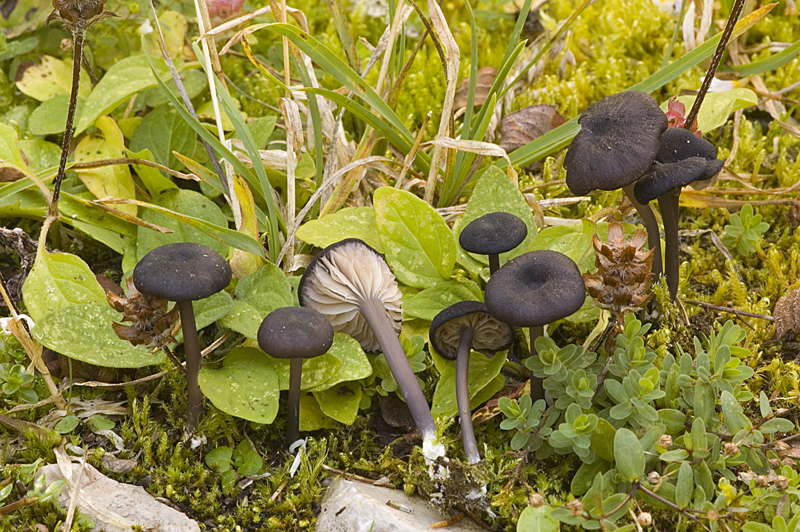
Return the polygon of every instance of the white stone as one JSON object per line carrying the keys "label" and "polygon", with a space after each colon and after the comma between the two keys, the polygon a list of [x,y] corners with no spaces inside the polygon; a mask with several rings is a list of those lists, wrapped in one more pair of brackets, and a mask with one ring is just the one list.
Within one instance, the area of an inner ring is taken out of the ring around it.
{"label": "white stone", "polygon": [[[317,532],[430,532],[432,524],[449,519],[420,498],[406,495],[403,491],[370,485],[366,483],[348,481],[341,478],[333,481],[327,490],[315,528]],[[449,532],[478,532],[484,530],[465,515],[461,520],[444,528]]]}

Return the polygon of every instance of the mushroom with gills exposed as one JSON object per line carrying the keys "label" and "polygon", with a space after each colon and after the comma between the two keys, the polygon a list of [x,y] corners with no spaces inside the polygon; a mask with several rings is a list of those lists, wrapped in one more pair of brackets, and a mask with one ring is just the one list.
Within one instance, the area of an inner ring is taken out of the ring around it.
{"label": "mushroom with gills exposed", "polygon": [[651,207],[638,201],[633,192],[634,183],[650,169],[659,151],[661,134],[668,128],[668,119],[653,98],[641,91],[627,91],[606,97],[591,105],[579,117],[581,129],[569,146],[564,161],[567,186],[574,195],[582,196],[593,190],[613,190],[622,189],[637,211],[644,222],[648,237],[648,246],[655,250],[652,272],[656,278],[663,272],[658,224]]}
{"label": "mushroom with gills exposed", "polygon": [[459,244],[467,252],[489,256],[490,275],[495,273],[500,267],[500,254],[513,250],[524,241],[527,236],[528,230],[526,224],[518,217],[508,212],[492,212],[473,220],[463,228],[459,236]]}
{"label": "mushroom with gills exposed", "polygon": [[472,424],[469,396],[469,385],[468,372],[471,349],[493,353],[510,347],[514,339],[513,329],[507,324],[500,321],[489,314],[484,304],[477,301],[461,301],[450,306],[438,313],[432,321],[429,333],[430,342],[436,352],[445,358],[456,361],[456,395],[463,442],[467,463],[474,464],[481,461]]}
{"label": "mushroom with gills exposed", "polygon": [[230,283],[232,275],[228,262],[218,253],[209,247],[194,243],[174,243],[160,246],[147,253],[134,269],[133,276],[134,284],[140,293],[176,302],[179,308],[185,350],[188,400],[189,413],[186,430],[190,435],[196,429],[203,399],[198,380],[202,357],[200,350],[192,301],[206,298],[226,288]]}
{"label": "mushroom with gills exposed", "polygon": [[[539,250],[526,253],[509,261],[492,276],[485,287],[485,305],[490,314],[499,320],[513,327],[530,327],[531,356],[537,356],[534,345],[536,338],[543,335],[545,325],[569,316],[581,308],[586,297],[584,280],[576,263],[566,255],[552,250]],[[532,377],[531,382],[531,398],[536,400],[544,397],[544,389],[540,378]]]}
{"label": "mushroom with gills exposed", "polygon": [[333,244],[321,251],[306,268],[298,286],[298,295],[301,306],[313,308],[324,315],[331,323],[335,331],[344,332],[357,340],[366,352],[382,351],[423,439],[423,454],[432,460],[444,455],[445,447],[437,442],[437,428],[426,400],[399,340],[402,315],[402,296],[394,276],[382,256],[362,240],[350,238]]}
{"label": "mushroom with gills exposed", "polygon": [[680,246],[679,225],[679,201],[681,189],[690,184],[701,189],[720,172],[724,162],[716,158],[716,150],[710,142],[682,128],[668,128],[661,136],[661,146],[650,172],[640,179],[634,186],[634,194],[638,201],[645,203],[657,199],[664,223],[666,245],[665,262],[666,275],[670,296],[674,300],[677,295],[679,280],[679,250]]}
{"label": "mushroom with gills exposed", "polygon": [[303,360],[317,357],[327,353],[333,343],[334,331],[329,321],[320,313],[310,308],[284,307],[276,310],[267,315],[258,329],[257,338],[260,348],[271,357],[290,360],[290,380],[286,436],[286,445],[288,449],[299,438],[299,418],[300,394]]}

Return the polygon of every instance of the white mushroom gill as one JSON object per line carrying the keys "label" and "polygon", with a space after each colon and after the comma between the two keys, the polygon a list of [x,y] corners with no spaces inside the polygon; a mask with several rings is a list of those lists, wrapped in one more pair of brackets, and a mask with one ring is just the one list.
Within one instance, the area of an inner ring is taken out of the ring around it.
{"label": "white mushroom gill", "polygon": [[385,261],[379,255],[369,248],[356,242],[347,242],[328,251],[310,274],[314,290],[306,290],[303,295],[307,305],[312,307],[327,317],[336,331],[345,333],[356,339],[366,352],[376,352],[382,350],[361,311],[361,305],[368,300],[379,301],[385,307],[387,315],[398,335],[401,329],[402,311],[401,293],[394,276]]}

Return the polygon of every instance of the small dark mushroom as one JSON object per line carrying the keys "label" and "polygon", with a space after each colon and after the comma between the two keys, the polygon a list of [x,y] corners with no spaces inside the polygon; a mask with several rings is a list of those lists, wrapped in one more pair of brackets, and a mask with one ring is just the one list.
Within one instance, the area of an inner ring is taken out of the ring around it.
{"label": "small dark mushroom", "polygon": [[349,334],[357,340],[365,351],[371,352],[382,351],[402,394],[423,437],[423,450],[427,457],[435,458],[444,454],[444,447],[436,443],[437,429],[429,407],[398,338],[402,316],[402,298],[395,277],[380,254],[361,240],[350,238],[331,245],[320,252],[309,264],[298,285],[299,302],[302,306],[312,308],[325,315],[335,330]]}
{"label": "small dark mushroom", "polygon": [[436,315],[431,324],[429,335],[431,344],[439,355],[451,360],[456,359],[456,394],[463,441],[467,461],[471,464],[479,463],[480,459],[471,417],[468,374],[471,349],[493,353],[510,347],[514,339],[514,331],[510,326],[498,320],[489,314],[484,304],[477,301],[462,301],[449,306]]}
{"label": "small dark mushroom", "polygon": [[206,298],[226,288],[230,282],[232,276],[229,264],[221,255],[212,249],[202,245],[193,243],[176,243],[161,246],[147,253],[134,269],[133,276],[134,283],[139,292],[152,296],[177,302],[181,318],[185,351],[189,415],[187,422],[187,432],[192,433],[196,428],[202,405],[203,397],[198,382],[198,376],[202,360],[198,339],[192,301]]}
{"label": "small dark mushroom", "polygon": [[525,240],[528,231],[525,223],[515,215],[505,212],[494,212],[482,216],[472,221],[464,227],[459,237],[459,242],[462,248],[471,253],[489,255],[490,274],[494,274],[499,268],[500,254],[514,249]]}
{"label": "small dark mushroom", "polygon": [[257,338],[259,345],[264,352],[273,357],[290,360],[290,381],[286,436],[286,444],[287,448],[299,439],[299,421],[300,391],[303,360],[317,357],[326,353],[333,343],[334,331],[329,321],[320,313],[310,308],[284,307],[276,310],[267,315],[258,329]]}
{"label": "small dark mushroom", "polygon": [[[509,261],[493,275],[487,283],[485,290],[485,304],[490,314],[499,320],[514,327],[530,327],[531,355],[537,355],[534,345],[535,339],[544,334],[544,326],[570,315],[580,309],[586,298],[584,281],[577,265],[571,258],[559,252],[548,250],[539,250],[524,254]],[[533,399],[543,398],[544,391],[541,381],[535,383],[536,378],[531,379],[531,395]]]}
{"label": "small dark mushroom", "polygon": [[682,128],[669,128],[661,135],[661,145],[655,161],[649,173],[638,181],[634,187],[634,194],[637,200],[645,204],[657,198],[664,222],[666,246],[665,261],[666,275],[670,296],[674,301],[678,291],[680,261],[679,257],[680,239],[678,231],[680,190],[690,184],[699,188],[704,188],[697,183],[706,183],[717,175],[723,166],[723,161],[716,158],[716,150],[711,143]]}
{"label": "small dark mushroom", "polygon": [[573,194],[581,196],[593,190],[613,190],[622,189],[643,220],[647,231],[649,248],[654,249],[653,274],[657,277],[661,274],[662,264],[658,224],[650,205],[639,203],[633,192],[633,184],[649,170],[659,151],[661,134],[667,129],[668,123],[666,116],[652,97],[641,91],[627,91],[606,97],[591,105],[583,112],[579,120],[581,130],[572,141],[565,157],[564,163],[567,185]]}

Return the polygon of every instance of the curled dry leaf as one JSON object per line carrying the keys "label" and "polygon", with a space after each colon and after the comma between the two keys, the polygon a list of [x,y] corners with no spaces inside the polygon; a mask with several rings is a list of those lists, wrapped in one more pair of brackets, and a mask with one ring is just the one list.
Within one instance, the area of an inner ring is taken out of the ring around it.
{"label": "curled dry leaf", "polygon": [[131,276],[127,281],[129,297],[122,297],[112,292],[107,292],[106,296],[111,307],[123,314],[123,320],[131,322],[131,326],[114,323],[112,327],[119,338],[130,341],[133,345],[144,345],[161,346],[174,341],[170,333],[178,318],[177,304],[171,311],[167,311],[168,301],[143,294],[137,291]]}
{"label": "curled dry leaf", "polygon": [[537,104],[512,113],[503,118],[501,125],[501,133],[502,139],[500,145],[505,151],[509,153],[530,142],[566,122],[565,118],[558,113],[556,106],[547,104]]}
{"label": "curled dry leaf", "polygon": [[775,322],[776,334],[777,339],[782,339],[787,336],[790,332],[797,334],[800,330],[800,289],[795,289],[782,297],[777,301],[773,313]]}
{"label": "curled dry leaf", "polygon": [[[498,70],[494,67],[488,66],[477,70],[476,87],[473,105],[478,106],[485,103],[489,91],[494,81]],[[458,85],[455,97],[454,108],[459,109],[466,108],[469,90],[470,78],[465,78]]]}

